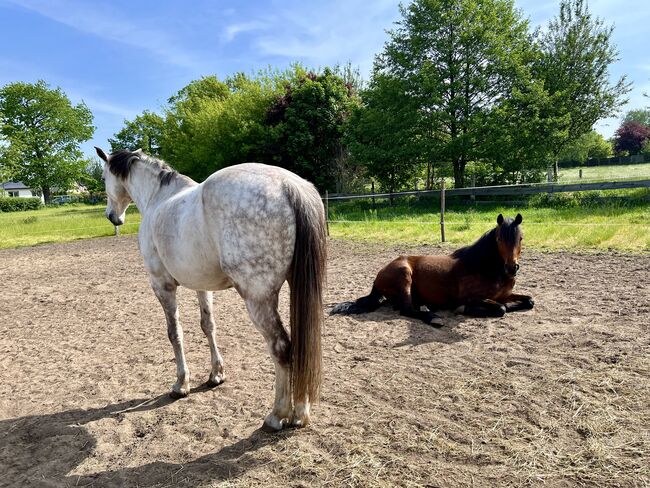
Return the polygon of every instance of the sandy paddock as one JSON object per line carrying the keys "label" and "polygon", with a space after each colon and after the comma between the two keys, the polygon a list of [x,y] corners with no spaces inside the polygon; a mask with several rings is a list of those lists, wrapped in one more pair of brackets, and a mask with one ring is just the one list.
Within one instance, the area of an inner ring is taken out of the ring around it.
{"label": "sandy paddock", "polygon": [[[181,290],[180,308],[194,393],[174,403],[166,396],[175,376],[173,353],[166,336],[163,313],[151,290],[133,237],[97,239],[0,252],[1,293],[0,310],[0,486],[595,486],[648,486],[650,482],[650,255],[537,253],[525,250],[517,289],[534,295],[537,305],[533,311],[508,315],[502,319],[472,319],[446,315],[446,325],[438,330],[399,316],[389,308],[361,317],[327,317],[324,329],[324,382],[321,403],[315,407],[310,428],[273,435],[258,430],[272,403],[273,368],[261,338],[249,322],[241,300],[232,289],[215,295],[218,340],[226,364],[227,382],[214,390],[200,389],[209,372],[209,351],[200,326],[195,293]],[[331,241],[326,303],[330,304],[365,294],[378,268],[400,253],[441,253],[439,247],[411,248]],[[287,318],[288,298],[285,289],[281,297],[282,315]]]}

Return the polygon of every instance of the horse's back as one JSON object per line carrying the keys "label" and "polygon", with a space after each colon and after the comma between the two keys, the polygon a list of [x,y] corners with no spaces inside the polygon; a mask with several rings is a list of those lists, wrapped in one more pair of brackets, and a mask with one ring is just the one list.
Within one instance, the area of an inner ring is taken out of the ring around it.
{"label": "horse's back", "polygon": [[201,196],[204,218],[212,239],[219,250],[221,268],[237,283],[243,287],[245,283],[261,292],[265,288],[278,289],[285,279],[291,263],[296,235],[296,220],[288,189],[303,193],[311,202],[321,204],[317,191],[312,185],[296,175],[281,168],[254,163],[245,163],[220,170],[208,178],[201,186]]}
{"label": "horse's back", "polygon": [[391,300],[406,292],[411,294],[424,304],[433,305],[437,307],[446,307],[451,300],[455,286],[453,275],[454,260],[448,256],[399,256],[379,271],[374,283],[376,288],[385,296]]}

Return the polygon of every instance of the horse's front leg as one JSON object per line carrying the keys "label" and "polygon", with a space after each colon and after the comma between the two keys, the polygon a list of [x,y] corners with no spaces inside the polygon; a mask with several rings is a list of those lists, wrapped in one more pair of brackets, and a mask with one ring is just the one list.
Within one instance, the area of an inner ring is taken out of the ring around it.
{"label": "horse's front leg", "polygon": [[506,312],[511,312],[523,310],[531,310],[534,306],[534,301],[532,297],[527,295],[513,293],[499,302],[503,304],[506,308]]}
{"label": "horse's front leg", "polygon": [[215,324],[213,316],[213,307],[212,303],[213,293],[205,291],[197,291],[198,300],[201,312],[201,327],[208,340],[211,353],[211,372],[208,380],[207,385],[211,387],[220,385],[225,379],[223,360],[220,354],[216,343],[215,330]]}
{"label": "horse's front leg", "polygon": [[490,299],[486,299],[484,300],[475,300],[468,303],[457,308],[455,312],[462,314],[475,317],[501,317],[505,315],[506,311],[506,307],[502,304]]}
{"label": "horse's front leg", "polygon": [[[276,294],[264,299],[245,299],[249,315],[254,325],[261,333],[266,341],[268,350],[275,366],[275,399],[274,406],[270,414],[264,420],[263,429],[267,431],[278,431],[287,426],[292,419],[292,400],[290,380],[291,356],[291,344],[287,333],[282,324],[277,308],[278,298]],[[305,415],[303,422],[307,424],[309,411],[307,406],[305,411],[300,413]]]}
{"label": "horse's front leg", "polygon": [[179,398],[187,396],[190,390],[189,383],[190,377],[186,362],[183,345],[183,331],[179,321],[179,317],[177,305],[176,294],[177,286],[175,281],[169,276],[159,278],[152,278],[151,282],[153,290],[160,302],[165,313],[167,325],[168,337],[172,345],[175,357],[177,372],[177,381],[173,386],[170,395],[173,398]]}

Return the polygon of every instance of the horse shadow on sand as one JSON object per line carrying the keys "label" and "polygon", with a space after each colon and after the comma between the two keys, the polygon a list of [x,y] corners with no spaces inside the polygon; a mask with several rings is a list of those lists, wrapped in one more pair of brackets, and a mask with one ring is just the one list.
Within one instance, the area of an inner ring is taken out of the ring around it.
{"label": "horse shadow on sand", "polygon": [[[269,462],[264,456],[253,455],[258,449],[274,444],[291,435],[291,430],[275,434],[267,434],[258,429],[245,438],[212,453],[182,464],[155,462],[139,466],[110,470],[80,476],[68,474],[93,454],[98,441],[83,427],[88,423],[111,417],[127,416],[131,413],[163,408],[175,401],[165,394],[151,399],[138,399],[108,405],[102,408],[70,410],[54,414],[27,416],[0,421],[0,487],[63,486],[137,486],[142,487],[165,486],[193,486],[200,482],[216,482],[236,479],[246,472]],[[197,387],[191,393],[200,392],[206,388]]]}
{"label": "horse shadow on sand", "polygon": [[[437,311],[436,314],[440,319],[441,325],[429,325],[417,319],[401,316],[398,311],[388,304],[384,303],[375,311],[363,314],[348,315],[351,319],[361,322],[385,322],[387,327],[392,326],[388,322],[393,321],[397,319],[405,321],[408,325],[409,337],[398,343],[392,345],[393,349],[408,346],[414,347],[435,342],[445,344],[452,344],[468,338],[458,331],[458,326],[462,323],[466,321],[469,317],[448,311]],[[335,303],[332,303],[327,305],[327,314],[331,310]]]}

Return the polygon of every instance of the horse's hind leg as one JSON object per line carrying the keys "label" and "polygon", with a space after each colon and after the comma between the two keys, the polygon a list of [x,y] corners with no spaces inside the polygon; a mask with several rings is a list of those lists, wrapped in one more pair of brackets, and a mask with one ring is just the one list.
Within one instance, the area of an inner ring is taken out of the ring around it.
{"label": "horse's hind leg", "polygon": [[164,310],[167,322],[168,336],[173,348],[174,352],[177,370],[177,382],[173,385],[171,394],[172,398],[180,398],[189,395],[189,380],[190,376],[185,357],[183,345],[183,331],[179,321],[176,296],[177,286],[172,277],[155,278],[151,277],[151,283],[152,287]]}
{"label": "horse's hind leg", "polygon": [[290,420],[292,411],[290,381],[291,349],[290,339],[282,324],[277,308],[278,299],[277,294],[264,299],[245,299],[246,305],[251,319],[256,328],[260,331],[266,341],[268,350],[274,363],[276,376],[275,383],[275,402],[272,411],[265,419],[263,429],[269,431],[278,431],[287,425]]}
{"label": "horse's hind leg", "polygon": [[211,354],[211,372],[207,384],[209,386],[217,386],[222,383],[225,379],[223,360],[220,354],[216,343],[215,330],[215,324],[213,316],[213,310],[212,303],[213,293],[205,291],[197,291],[198,300],[201,312],[201,327],[208,340]]}

